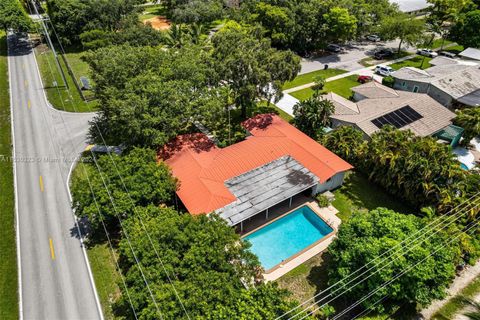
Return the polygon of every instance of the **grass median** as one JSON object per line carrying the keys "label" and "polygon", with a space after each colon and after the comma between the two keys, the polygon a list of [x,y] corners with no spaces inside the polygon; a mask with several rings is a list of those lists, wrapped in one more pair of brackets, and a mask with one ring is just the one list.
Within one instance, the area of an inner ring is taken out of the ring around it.
{"label": "grass median", "polygon": [[[0,253],[0,319],[9,320],[18,318],[18,299],[16,245],[16,240],[14,224],[15,220],[14,197],[14,186],[12,162],[8,161],[2,161],[0,160]],[[5,157],[10,157],[12,154],[12,144],[10,115],[7,50],[6,36],[4,32],[0,30],[0,158]]]}

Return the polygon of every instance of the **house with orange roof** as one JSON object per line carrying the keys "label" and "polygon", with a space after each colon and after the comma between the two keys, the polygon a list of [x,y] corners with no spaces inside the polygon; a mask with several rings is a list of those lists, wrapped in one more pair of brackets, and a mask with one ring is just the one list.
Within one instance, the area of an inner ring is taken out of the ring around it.
{"label": "house with orange roof", "polygon": [[249,136],[244,140],[224,148],[219,148],[204,134],[198,133],[179,136],[165,146],[159,153],[159,158],[169,165],[174,176],[179,180],[178,197],[190,213],[194,215],[216,212],[231,226],[242,226],[244,221],[260,214],[268,213],[269,208],[284,202],[291,202],[293,197],[302,194],[314,195],[328,190],[332,190],[342,185],[345,173],[353,167],[351,165],[276,115],[272,114],[262,114],[249,119],[242,123]]}

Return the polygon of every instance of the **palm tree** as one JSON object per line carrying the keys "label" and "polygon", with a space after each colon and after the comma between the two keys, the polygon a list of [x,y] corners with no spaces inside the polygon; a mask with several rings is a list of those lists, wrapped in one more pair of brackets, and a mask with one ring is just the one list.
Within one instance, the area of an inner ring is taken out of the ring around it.
{"label": "palm tree", "polygon": [[199,44],[201,41],[203,34],[203,25],[197,23],[193,23],[189,28],[188,31],[191,41],[195,44]]}
{"label": "palm tree", "polygon": [[298,128],[306,134],[315,139],[318,139],[323,131],[323,128],[330,124],[330,115],[334,112],[335,108],[332,102],[315,95],[314,96],[306,100],[299,102],[293,107],[294,123]]}
{"label": "palm tree", "polygon": [[185,34],[183,26],[179,24],[173,24],[170,29],[167,35],[166,39],[167,43],[170,47],[179,48],[183,47],[185,40]]}

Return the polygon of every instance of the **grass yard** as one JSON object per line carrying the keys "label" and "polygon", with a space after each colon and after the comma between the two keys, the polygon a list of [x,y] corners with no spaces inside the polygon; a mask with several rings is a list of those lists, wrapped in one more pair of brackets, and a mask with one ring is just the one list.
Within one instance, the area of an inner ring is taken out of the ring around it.
{"label": "grass yard", "polygon": [[452,52],[450,53],[458,54],[464,50],[466,49],[461,45],[453,45],[455,46],[451,46],[444,49],[443,51]]}
{"label": "grass yard", "polygon": [[468,298],[472,298],[480,294],[480,277],[477,278],[461,291],[460,294],[452,298],[439,310],[432,316],[431,320],[446,320],[453,319],[455,314],[459,314],[466,305],[460,298],[462,296]]}
{"label": "grass yard", "polygon": [[[68,74],[63,60],[59,58],[60,64],[64,70],[68,85],[70,89],[68,91],[64,86],[63,81],[60,73],[56,65],[52,52],[42,45],[36,48],[35,51],[44,87],[49,101],[55,109],[73,112],[89,112],[96,109],[97,103],[96,101],[88,102],[84,102],[76,88],[72,78]],[[88,66],[82,60],[81,62],[79,53],[69,53],[68,60],[71,67],[75,74],[78,74],[78,78],[85,73],[88,73]],[[54,85],[54,80],[58,85],[56,88]]]}
{"label": "grass yard", "polygon": [[142,21],[153,18],[157,16],[166,16],[166,10],[164,6],[160,4],[158,5],[144,6],[143,9],[144,11],[141,13],[139,17],[141,21]]}
{"label": "grass yard", "polygon": [[292,88],[306,84],[314,82],[314,78],[318,76],[321,76],[325,78],[325,79],[341,74],[348,72],[346,70],[336,69],[328,69],[326,70],[319,70],[312,72],[304,74],[298,75],[294,80],[290,82],[286,82],[283,87],[284,90]]}
{"label": "grass yard", "polygon": [[442,41],[444,47],[450,45],[448,44],[452,44],[454,42],[444,39],[446,40],[444,40],[440,38],[436,38],[438,39],[434,39],[434,41],[430,44],[432,45],[427,46],[428,48],[435,49],[440,49],[442,46]]}
{"label": "grass yard", "polygon": [[342,187],[334,191],[335,199],[332,204],[339,210],[338,216],[343,221],[347,221],[354,212],[370,210],[380,207],[385,207],[401,213],[409,214],[415,212],[414,209],[387,193],[382,187],[378,186],[371,182],[363,174],[356,172],[351,172],[346,176],[345,181]]}
{"label": "grass yard", "polygon": [[428,62],[433,59],[432,58],[421,56],[415,56],[413,58],[399,62],[389,65],[391,67],[395,70],[398,70],[404,67],[415,67],[421,69],[425,69],[431,67],[430,63]]}
{"label": "grass yard", "polygon": [[[336,80],[332,81],[326,83],[323,90],[325,92],[333,92],[348,99],[353,93],[351,88],[360,85],[357,81],[358,75],[350,75],[350,76]],[[300,100],[305,100],[309,98],[313,95],[314,91],[310,88],[299,90],[289,94]]]}
{"label": "grass yard", "polygon": [[11,130],[9,96],[8,69],[6,36],[4,31],[0,31],[0,191],[0,250],[1,254],[0,265],[0,319],[11,320],[18,318],[18,301],[17,272],[16,245],[16,238],[14,225],[15,219],[14,185],[12,162],[1,158],[5,157],[9,158],[12,154],[11,141]]}
{"label": "grass yard", "polygon": [[[266,101],[261,101],[261,102],[257,104],[257,110],[255,110],[255,114],[271,113],[274,113],[278,115],[283,119],[288,122],[292,121],[293,117],[286,113],[286,112],[279,108],[275,105]],[[251,112],[251,116],[255,115],[252,113]]]}

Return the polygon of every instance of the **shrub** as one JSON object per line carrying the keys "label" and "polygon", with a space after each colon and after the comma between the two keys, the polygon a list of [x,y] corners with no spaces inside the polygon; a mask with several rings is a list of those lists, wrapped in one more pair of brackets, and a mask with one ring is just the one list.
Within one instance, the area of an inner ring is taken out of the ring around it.
{"label": "shrub", "polygon": [[382,79],[382,84],[389,87],[393,88],[394,84],[394,80],[395,81],[393,77],[391,76],[387,76]]}
{"label": "shrub", "polygon": [[328,206],[330,202],[328,198],[323,194],[318,194],[316,198],[317,201],[319,206],[322,207],[326,207]]}

